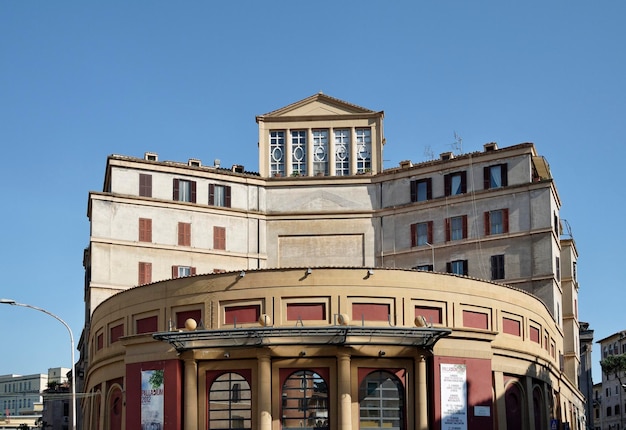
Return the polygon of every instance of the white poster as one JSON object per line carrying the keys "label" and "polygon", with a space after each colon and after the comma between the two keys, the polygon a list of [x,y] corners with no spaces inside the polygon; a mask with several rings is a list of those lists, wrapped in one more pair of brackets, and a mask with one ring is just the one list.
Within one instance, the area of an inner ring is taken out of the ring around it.
{"label": "white poster", "polygon": [[442,364],[440,366],[441,409],[442,423],[441,430],[467,430],[467,389],[466,366],[462,364]]}
{"label": "white poster", "polygon": [[164,418],[163,408],[164,410],[163,370],[147,370],[141,372],[141,422],[142,430],[160,430],[163,428]]}

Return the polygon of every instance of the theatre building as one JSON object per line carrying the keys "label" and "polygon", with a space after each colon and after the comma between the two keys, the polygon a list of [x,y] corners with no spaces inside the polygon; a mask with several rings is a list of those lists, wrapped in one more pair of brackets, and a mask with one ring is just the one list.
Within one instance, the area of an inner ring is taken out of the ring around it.
{"label": "theatre building", "polygon": [[486,143],[481,151],[467,154],[446,153],[433,160],[383,169],[383,111],[372,111],[322,94],[318,94],[258,117],[259,173],[249,172],[242,166],[203,165],[197,157],[184,162],[161,161],[154,152],[140,158],[117,155],[108,156],[102,192],[90,192],[88,212],[91,228],[89,247],[85,251],[85,327],[80,341],[79,384],[85,396],[81,406],[82,427],[92,429],[439,429],[444,430],[584,428],[584,400],[576,382],[579,370],[577,248],[559,213],[561,202],[547,162],[530,142],[501,148],[496,143]]}

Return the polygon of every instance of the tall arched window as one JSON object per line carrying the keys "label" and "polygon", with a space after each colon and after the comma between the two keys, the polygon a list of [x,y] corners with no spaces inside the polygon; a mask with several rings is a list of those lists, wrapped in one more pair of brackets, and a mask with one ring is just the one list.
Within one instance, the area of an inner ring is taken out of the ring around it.
{"label": "tall arched window", "polygon": [[360,430],[377,430],[382,428],[394,430],[403,430],[405,427],[404,421],[405,413],[405,402],[403,385],[397,376],[387,371],[374,371],[366,376],[360,386],[359,391]]}
{"label": "tall arched window", "polygon": [[123,401],[122,396],[122,390],[119,385],[115,384],[109,392],[107,404],[107,423],[106,428],[113,430],[122,430],[122,405]]}
{"label": "tall arched window", "polygon": [[541,388],[536,385],[533,390],[533,404],[534,416],[535,428],[539,429],[543,428],[545,423],[546,423],[544,399]]}
{"label": "tall arched window", "polygon": [[249,383],[242,375],[232,372],[222,374],[214,379],[210,387],[209,394],[209,429],[229,429],[246,430],[251,429],[251,391]]}
{"label": "tall arched window", "polygon": [[318,373],[308,370],[301,370],[293,373],[285,380],[282,389],[282,429],[286,430],[303,428],[325,430],[329,429],[328,388],[326,381]]}
{"label": "tall arched window", "polygon": [[525,421],[525,411],[524,394],[520,386],[517,382],[512,382],[507,387],[505,393],[506,418],[508,430],[523,430],[525,427],[524,423]]}

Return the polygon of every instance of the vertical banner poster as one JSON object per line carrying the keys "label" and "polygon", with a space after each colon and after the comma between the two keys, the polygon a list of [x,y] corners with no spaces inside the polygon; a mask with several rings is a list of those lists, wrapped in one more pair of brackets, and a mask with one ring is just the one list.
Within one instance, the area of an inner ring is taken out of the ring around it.
{"label": "vertical banner poster", "polygon": [[163,370],[147,370],[141,372],[141,422],[142,430],[162,430],[164,421],[164,409]]}
{"label": "vertical banner poster", "polygon": [[442,423],[441,430],[467,430],[467,389],[466,366],[462,364],[447,364],[441,363],[440,368],[441,409]]}

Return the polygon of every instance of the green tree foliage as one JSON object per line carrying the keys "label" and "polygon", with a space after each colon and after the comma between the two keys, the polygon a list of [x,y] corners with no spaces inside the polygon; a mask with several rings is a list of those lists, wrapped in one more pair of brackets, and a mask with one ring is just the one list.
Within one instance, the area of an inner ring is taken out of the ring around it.
{"label": "green tree foliage", "polygon": [[604,359],[600,361],[600,363],[603,373],[608,377],[614,375],[622,384],[621,376],[626,370],[626,354],[619,355],[609,355]]}
{"label": "green tree foliage", "polygon": [[155,370],[153,374],[151,376],[149,380],[149,382],[152,388],[155,389],[159,388],[163,383],[164,376],[163,371],[164,370]]}

